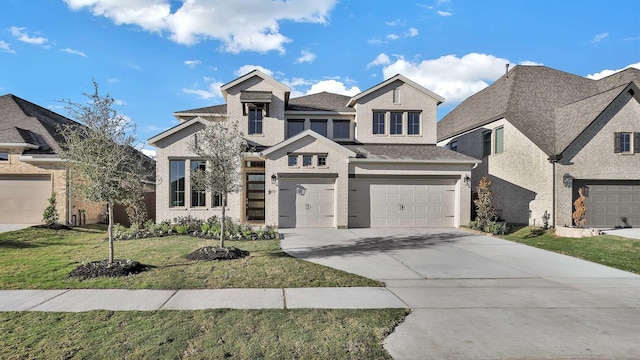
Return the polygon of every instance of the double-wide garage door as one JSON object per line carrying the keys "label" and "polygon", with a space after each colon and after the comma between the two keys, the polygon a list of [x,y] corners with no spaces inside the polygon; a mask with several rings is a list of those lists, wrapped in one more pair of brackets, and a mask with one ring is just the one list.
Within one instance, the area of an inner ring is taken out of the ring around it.
{"label": "double-wide garage door", "polygon": [[285,228],[318,227],[335,227],[335,179],[279,179],[279,227]]}
{"label": "double-wide garage door", "polygon": [[585,205],[587,209],[586,219],[588,227],[614,227],[618,226],[627,227],[627,226],[636,227],[640,226],[640,181],[577,181],[574,185],[574,202],[577,197],[577,189],[581,187],[585,189]]}
{"label": "double-wide garage door", "polygon": [[48,199],[51,195],[52,190],[51,175],[12,175],[0,174],[0,223],[31,223],[29,224],[41,223],[43,212],[48,204]]}
{"label": "double-wide garage door", "polygon": [[455,180],[362,180],[354,179],[350,182],[349,201],[349,227],[455,227]]}

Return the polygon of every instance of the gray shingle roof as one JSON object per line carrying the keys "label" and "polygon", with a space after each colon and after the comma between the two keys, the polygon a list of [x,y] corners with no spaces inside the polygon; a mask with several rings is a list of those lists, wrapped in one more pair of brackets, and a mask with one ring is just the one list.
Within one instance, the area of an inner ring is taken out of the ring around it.
{"label": "gray shingle roof", "polygon": [[51,154],[58,153],[61,149],[59,144],[63,142],[62,138],[57,132],[58,126],[64,124],[78,124],[70,119],[11,94],[0,96],[0,135],[0,142],[19,143],[24,143],[38,145],[39,149],[28,149],[23,152],[26,154]]}
{"label": "gray shingle roof", "polygon": [[355,109],[351,107],[347,107],[350,97],[342,95],[326,92],[313,94],[290,99],[287,110],[300,111],[324,111],[347,112],[355,113]]}
{"label": "gray shingle roof", "polygon": [[227,105],[225,104],[221,104],[223,105],[218,105],[199,108],[187,110],[180,111],[176,111],[175,114],[182,113],[206,114],[226,114],[227,110]]}
{"label": "gray shingle roof", "polygon": [[[554,155],[564,150],[566,141],[572,142],[574,138],[567,139],[566,133],[557,131],[571,127],[571,133],[579,134],[596,118],[586,119],[568,113],[578,105],[559,110],[563,107],[591,97],[600,101],[607,97],[592,97],[595,95],[632,81],[640,82],[640,71],[636,69],[629,69],[600,80],[593,80],[542,66],[516,66],[507,76],[503,76],[490,86],[465,100],[442,119],[438,124],[438,139],[443,140],[502,118],[506,119],[549,155]],[[589,104],[590,111],[584,109],[584,114],[595,114],[599,105]],[[558,124],[559,120],[566,124]],[[556,138],[556,134],[564,135]]]}
{"label": "gray shingle roof", "polygon": [[397,144],[359,144],[355,145],[342,145],[357,154],[357,158],[361,158],[381,160],[420,160],[443,161],[459,161],[478,162],[478,160],[460,153],[437,146],[433,145]]}

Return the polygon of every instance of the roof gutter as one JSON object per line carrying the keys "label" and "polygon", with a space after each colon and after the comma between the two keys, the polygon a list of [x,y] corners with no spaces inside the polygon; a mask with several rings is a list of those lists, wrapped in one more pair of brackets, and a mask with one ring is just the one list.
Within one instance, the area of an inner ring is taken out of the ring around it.
{"label": "roof gutter", "polygon": [[27,156],[23,155],[18,158],[19,161],[27,163],[61,163],[66,161],[61,158],[57,157],[41,157]]}
{"label": "roof gutter", "polygon": [[476,165],[482,162],[479,160],[426,160],[404,159],[371,159],[355,158],[349,159],[350,163],[392,163],[415,164],[463,164]]}

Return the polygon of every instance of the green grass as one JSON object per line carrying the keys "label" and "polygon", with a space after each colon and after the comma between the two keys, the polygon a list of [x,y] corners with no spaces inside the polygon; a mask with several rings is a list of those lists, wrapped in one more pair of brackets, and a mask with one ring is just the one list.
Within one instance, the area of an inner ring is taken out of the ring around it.
{"label": "green grass", "polygon": [[623,270],[635,273],[640,274],[640,241],[623,237],[608,235],[580,238],[574,238],[556,237],[553,230],[542,231],[541,229],[532,227],[524,227],[502,237],[508,240],[579,258]]}
{"label": "green grass", "polygon": [[200,239],[188,236],[177,236],[115,242],[115,258],[135,260],[154,267],[150,270],[133,276],[118,278],[102,278],[80,281],[69,277],[69,272],[82,263],[106,259],[108,252],[108,244],[105,231],[99,226],[84,228],[74,228],[70,230],[55,230],[32,228],[0,234],[0,289],[57,289],[75,288],[163,289],[256,288],[313,287],[362,286],[383,286],[380,282],[369,279],[291,257],[282,251],[277,240],[253,241],[226,241],[226,245],[250,251],[250,257],[236,260],[211,262],[207,261],[196,262],[185,259],[186,255],[203,246],[217,244],[217,241]]}
{"label": "green grass", "polygon": [[381,309],[377,310],[215,310],[193,311],[119,312],[99,311],[80,313],[58,313],[10,312],[0,313],[0,358],[5,359],[126,359],[260,359],[390,359],[380,343],[408,313],[402,309]]}

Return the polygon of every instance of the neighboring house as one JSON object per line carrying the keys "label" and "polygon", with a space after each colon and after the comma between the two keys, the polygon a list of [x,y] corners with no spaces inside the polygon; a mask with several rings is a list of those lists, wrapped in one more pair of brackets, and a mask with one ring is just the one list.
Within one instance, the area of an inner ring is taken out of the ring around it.
{"label": "neighboring house", "polygon": [[56,193],[57,207],[61,223],[80,224],[80,222],[95,223],[102,220],[103,206],[99,204],[78,200],[71,194],[68,173],[60,156],[62,138],[57,132],[59,125],[77,123],[48,109],[44,108],[11,94],[0,96],[0,223],[27,223],[34,224],[41,223],[43,211],[48,205],[48,199],[52,193]]}
{"label": "neighboring house", "polygon": [[281,227],[457,227],[470,221],[470,189],[467,183],[472,169],[479,161],[436,145],[436,107],[445,99],[401,75],[397,75],[353,97],[324,92],[290,99],[290,88],[259,71],[255,70],[220,87],[227,104],[173,113],[180,124],[148,140],[157,149],[157,218],[163,220],[189,215],[205,219],[220,214],[220,197],[191,189],[189,171],[202,165],[199,159],[187,149],[195,134],[210,121],[237,121],[252,150],[244,155],[241,192],[229,195],[227,214],[243,223],[274,225]]}
{"label": "neighboring house", "polygon": [[572,225],[573,202],[577,199],[579,187],[586,189],[587,227],[640,226],[640,94],[638,88],[640,81],[640,70],[630,68],[599,80],[590,79],[541,66],[517,66],[490,86],[467,99],[445,116],[438,124],[438,144],[482,160],[482,164],[473,170],[472,181],[474,191],[481,176],[488,176],[493,182],[494,202],[501,218],[509,222],[536,225],[541,225],[544,212],[549,213],[551,225]]}

